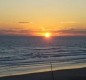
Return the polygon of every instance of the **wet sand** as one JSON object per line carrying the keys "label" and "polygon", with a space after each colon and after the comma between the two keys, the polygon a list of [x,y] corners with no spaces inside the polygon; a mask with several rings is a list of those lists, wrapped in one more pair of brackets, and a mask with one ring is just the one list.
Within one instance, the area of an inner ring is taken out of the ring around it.
{"label": "wet sand", "polygon": [[[69,69],[59,70],[53,71],[53,73],[50,71],[46,72],[34,73],[30,74],[16,75],[12,76],[0,77],[0,80],[86,80],[86,68],[78,68],[76,69]],[[53,75],[53,76],[52,77],[52,75]]]}

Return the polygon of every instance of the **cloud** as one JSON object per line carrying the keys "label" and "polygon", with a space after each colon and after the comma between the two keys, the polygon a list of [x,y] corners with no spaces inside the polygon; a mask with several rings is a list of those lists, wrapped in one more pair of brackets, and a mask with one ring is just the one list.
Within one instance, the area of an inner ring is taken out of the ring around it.
{"label": "cloud", "polygon": [[78,36],[86,36],[86,30],[74,29],[69,29],[67,30],[61,30],[57,31],[57,33],[65,35]]}
{"label": "cloud", "polygon": [[28,34],[28,36],[31,32],[32,31],[26,30],[22,30],[10,29],[5,30],[7,29],[2,29],[4,30],[0,30],[0,35],[23,35]]}
{"label": "cloud", "polygon": [[26,24],[31,22],[17,22],[20,24]]}
{"label": "cloud", "polygon": [[[36,34],[45,33],[47,31],[41,31],[37,30],[39,31],[26,30],[22,29],[23,30],[11,29],[2,29],[4,30],[0,30],[0,35],[26,35],[30,36]],[[66,30],[53,31],[50,31],[53,35],[58,36],[86,36],[86,30],[81,29],[83,30],[77,29],[68,29]]]}
{"label": "cloud", "polygon": [[58,32],[69,33],[82,33],[86,34],[86,30],[81,30],[73,29],[69,29],[67,30],[61,30]]}
{"label": "cloud", "polygon": [[36,31],[24,29],[4,29],[0,30],[0,35],[12,35],[19,36],[17,35],[24,36],[25,35],[26,36],[30,36],[35,34],[35,33],[39,34],[37,33],[43,33],[40,31]]}
{"label": "cloud", "polygon": [[32,22],[25,21],[21,21],[17,23],[21,24],[25,24],[32,23]]}
{"label": "cloud", "polygon": [[74,21],[62,21],[58,23],[63,24],[75,24],[79,22]]}

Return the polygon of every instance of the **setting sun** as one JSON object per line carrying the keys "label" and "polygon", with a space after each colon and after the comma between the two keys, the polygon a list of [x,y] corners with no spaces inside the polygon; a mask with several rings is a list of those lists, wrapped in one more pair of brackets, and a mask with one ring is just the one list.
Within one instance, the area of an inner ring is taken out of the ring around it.
{"label": "setting sun", "polygon": [[51,33],[47,32],[45,34],[46,39],[47,38],[51,37]]}

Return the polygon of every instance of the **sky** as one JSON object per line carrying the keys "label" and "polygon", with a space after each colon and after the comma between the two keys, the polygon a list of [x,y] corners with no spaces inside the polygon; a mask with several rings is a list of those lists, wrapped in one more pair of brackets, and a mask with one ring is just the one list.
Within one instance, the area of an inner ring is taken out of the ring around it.
{"label": "sky", "polygon": [[82,36],[86,36],[86,0],[0,0],[0,35],[25,35],[29,36],[33,35],[38,36],[42,36],[45,32],[49,32],[52,33],[52,36],[75,36],[79,35]]}

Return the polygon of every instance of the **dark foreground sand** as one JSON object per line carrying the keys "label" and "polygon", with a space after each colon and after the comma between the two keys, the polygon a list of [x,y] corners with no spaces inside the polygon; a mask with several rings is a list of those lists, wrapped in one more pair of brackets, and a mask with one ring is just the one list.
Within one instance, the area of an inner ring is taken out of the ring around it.
{"label": "dark foreground sand", "polygon": [[52,72],[48,71],[50,72],[44,72],[38,73],[28,74],[20,75],[12,76],[4,77],[0,77],[0,80],[86,80],[86,68],[81,68],[77,69],[70,69],[66,70],[68,69],[65,70],[61,70],[53,71],[54,77],[52,77]]}

